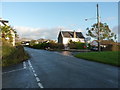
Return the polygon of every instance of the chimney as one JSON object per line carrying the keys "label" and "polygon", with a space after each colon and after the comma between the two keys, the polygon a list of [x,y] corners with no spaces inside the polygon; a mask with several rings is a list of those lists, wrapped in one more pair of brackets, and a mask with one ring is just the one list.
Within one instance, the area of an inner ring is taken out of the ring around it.
{"label": "chimney", "polygon": [[76,38],[76,33],[74,29],[74,38]]}

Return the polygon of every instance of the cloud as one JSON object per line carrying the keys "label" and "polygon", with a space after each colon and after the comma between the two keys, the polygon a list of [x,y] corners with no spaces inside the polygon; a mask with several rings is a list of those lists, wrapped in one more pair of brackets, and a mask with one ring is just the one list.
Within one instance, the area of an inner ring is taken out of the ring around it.
{"label": "cloud", "polygon": [[[36,28],[28,27],[20,26],[16,26],[14,27],[18,34],[20,38],[25,38],[38,39],[43,38],[48,39],[57,40],[58,34],[61,28],[61,30],[70,31],[74,31],[72,30],[71,30],[62,26],[51,28]],[[82,31],[79,29],[77,30],[75,31]]]}

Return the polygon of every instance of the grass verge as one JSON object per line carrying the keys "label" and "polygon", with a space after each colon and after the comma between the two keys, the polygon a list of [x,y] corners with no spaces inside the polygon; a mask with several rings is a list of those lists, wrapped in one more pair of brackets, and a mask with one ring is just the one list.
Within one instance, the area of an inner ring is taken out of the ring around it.
{"label": "grass verge", "polygon": [[120,59],[118,59],[118,55],[120,54],[120,51],[105,51],[103,52],[91,52],[81,53],[74,55],[75,57],[88,60],[93,61],[100,62],[101,63],[108,64],[116,66],[120,66]]}

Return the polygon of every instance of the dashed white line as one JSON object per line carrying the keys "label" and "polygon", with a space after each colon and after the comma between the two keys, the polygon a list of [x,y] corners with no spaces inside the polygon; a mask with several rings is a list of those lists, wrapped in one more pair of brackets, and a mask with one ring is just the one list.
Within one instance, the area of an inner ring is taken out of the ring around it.
{"label": "dashed white line", "polygon": [[31,68],[33,70],[34,70],[32,66]]}
{"label": "dashed white line", "polygon": [[35,70],[31,70],[34,72],[35,74]]}
{"label": "dashed white line", "polygon": [[34,68],[33,68],[31,63],[29,59],[28,62],[28,63],[30,67],[31,68],[34,75],[36,79],[37,83],[40,88],[44,88],[42,84],[41,85],[40,80],[35,72]]}
{"label": "dashed white line", "polygon": [[37,82],[40,82],[40,80],[37,76],[36,78]]}
{"label": "dashed white line", "polygon": [[34,76],[37,77],[37,74],[34,73]]}
{"label": "dashed white line", "polygon": [[29,66],[32,68],[32,66],[30,64]]}
{"label": "dashed white line", "polygon": [[40,88],[44,88],[42,84],[40,83],[38,83],[38,85]]}
{"label": "dashed white line", "polygon": [[32,66],[30,61],[28,59],[28,63],[31,67]]}

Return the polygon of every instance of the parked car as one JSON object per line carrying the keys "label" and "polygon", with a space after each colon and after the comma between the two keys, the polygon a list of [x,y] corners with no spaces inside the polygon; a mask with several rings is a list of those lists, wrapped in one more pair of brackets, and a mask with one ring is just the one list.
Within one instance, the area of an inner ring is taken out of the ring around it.
{"label": "parked car", "polygon": [[91,50],[94,51],[98,51],[98,47],[92,47]]}

